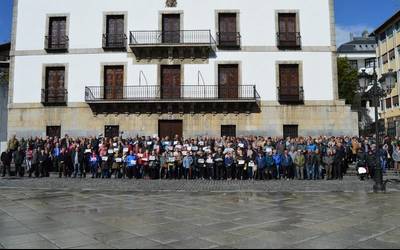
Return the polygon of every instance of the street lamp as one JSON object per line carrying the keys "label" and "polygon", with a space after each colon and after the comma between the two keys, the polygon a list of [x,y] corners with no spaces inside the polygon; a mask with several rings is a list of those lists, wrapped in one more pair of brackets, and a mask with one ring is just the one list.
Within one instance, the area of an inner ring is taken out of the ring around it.
{"label": "street lamp", "polygon": [[[360,90],[361,94],[372,96],[373,101],[373,105],[375,109],[375,123],[376,145],[376,161],[374,175],[375,183],[373,187],[374,192],[385,192],[386,188],[383,182],[383,173],[380,161],[379,150],[380,152],[379,143],[379,117],[378,106],[382,97],[384,97],[390,93],[393,87],[392,80],[387,78],[383,81],[378,81],[378,77],[376,71],[375,57],[374,60],[373,72],[363,69],[359,75],[360,83]],[[371,88],[368,90],[369,86]]]}

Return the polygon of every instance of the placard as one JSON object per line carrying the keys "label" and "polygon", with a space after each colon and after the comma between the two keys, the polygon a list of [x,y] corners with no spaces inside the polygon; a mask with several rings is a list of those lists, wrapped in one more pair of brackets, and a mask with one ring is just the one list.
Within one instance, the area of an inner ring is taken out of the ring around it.
{"label": "placard", "polygon": [[123,151],[125,153],[129,152],[129,148],[124,148]]}
{"label": "placard", "polygon": [[137,161],[136,160],[132,160],[130,161],[131,165],[136,165]]}
{"label": "placard", "polygon": [[250,162],[249,165],[249,167],[254,167],[255,166],[254,162]]}
{"label": "placard", "polygon": [[245,163],[245,161],[243,160],[239,160],[238,163],[240,165],[244,165]]}
{"label": "placard", "polygon": [[182,155],[185,156],[189,155],[188,154],[188,152],[186,151],[182,151]]}
{"label": "placard", "polygon": [[86,148],[85,153],[91,153],[92,152],[91,149],[87,149]]}
{"label": "placard", "polygon": [[120,163],[122,162],[122,158],[117,158],[116,157],[115,162]]}
{"label": "placard", "polygon": [[119,152],[119,148],[114,148],[114,153]]}
{"label": "placard", "polygon": [[108,157],[102,157],[103,162],[104,161],[108,161]]}
{"label": "placard", "polygon": [[113,147],[117,147],[119,145],[117,143],[113,143]]}
{"label": "placard", "polygon": [[244,144],[243,143],[239,143],[238,146],[240,148],[244,148]]}
{"label": "placard", "polygon": [[197,146],[193,146],[195,147],[192,147],[192,151],[198,151],[198,147]]}
{"label": "placard", "polygon": [[214,163],[212,159],[207,159],[206,163],[209,164],[213,164]]}
{"label": "placard", "polygon": [[198,163],[200,164],[204,164],[205,163],[204,159],[198,159]]}
{"label": "placard", "polygon": [[153,143],[154,142],[148,141],[147,144],[149,146],[151,146]]}
{"label": "placard", "polygon": [[142,160],[146,162],[149,161],[148,158],[142,158]]}
{"label": "placard", "polygon": [[170,162],[175,162],[175,158],[173,157],[169,157],[168,160]]}
{"label": "placard", "polygon": [[150,161],[155,161],[156,159],[156,157],[154,156],[150,156],[149,160],[150,158]]}
{"label": "placard", "polygon": [[110,149],[108,150],[108,154],[113,154],[114,152],[114,150]]}
{"label": "placard", "polygon": [[197,144],[200,146],[204,146],[206,144],[202,141],[201,141]]}

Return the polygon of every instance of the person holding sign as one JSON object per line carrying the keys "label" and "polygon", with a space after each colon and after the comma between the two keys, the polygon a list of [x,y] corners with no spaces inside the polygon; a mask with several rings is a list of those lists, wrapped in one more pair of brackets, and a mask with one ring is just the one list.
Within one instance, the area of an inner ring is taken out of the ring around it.
{"label": "person holding sign", "polygon": [[127,177],[130,179],[132,179],[134,176],[136,179],[137,175],[137,162],[138,158],[137,157],[132,150],[130,153],[131,154],[127,156],[125,162],[126,160],[127,170]]}

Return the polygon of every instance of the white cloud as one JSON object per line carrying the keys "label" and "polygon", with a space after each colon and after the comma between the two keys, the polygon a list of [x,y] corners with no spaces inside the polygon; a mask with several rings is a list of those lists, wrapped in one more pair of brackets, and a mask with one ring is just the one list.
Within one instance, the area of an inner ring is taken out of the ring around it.
{"label": "white cloud", "polygon": [[356,36],[361,36],[362,32],[366,30],[370,32],[371,32],[375,29],[373,27],[369,27],[365,25],[359,25],[345,26],[337,25],[336,28],[336,36],[337,46],[343,45],[342,44],[350,41],[350,34],[353,33],[355,37]]}

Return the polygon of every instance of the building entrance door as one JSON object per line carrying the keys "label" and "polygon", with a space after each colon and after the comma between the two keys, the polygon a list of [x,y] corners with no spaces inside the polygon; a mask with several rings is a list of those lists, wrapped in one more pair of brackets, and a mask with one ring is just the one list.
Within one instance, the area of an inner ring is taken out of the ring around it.
{"label": "building entrance door", "polygon": [[174,138],[177,136],[180,138],[182,138],[183,134],[183,121],[179,120],[160,120],[158,126],[159,124],[159,136],[160,138],[164,138],[167,137]]}

